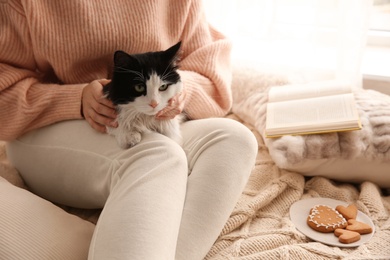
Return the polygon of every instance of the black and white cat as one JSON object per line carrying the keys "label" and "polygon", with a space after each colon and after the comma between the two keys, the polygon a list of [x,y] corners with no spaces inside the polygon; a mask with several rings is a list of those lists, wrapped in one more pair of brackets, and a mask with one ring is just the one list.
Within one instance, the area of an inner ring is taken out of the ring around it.
{"label": "black and white cat", "polygon": [[119,146],[125,149],[133,146],[140,142],[142,133],[152,131],[156,131],[169,137],[180,144],[181,140],[180,124],[182,119],[178,115],[174,119],[158,120],[154,117],[157,113],[168,105],[170,99],[182,91],[182,84],[179,75],[177,71],[178,67],[177,63],[179,57],[178,53],[180,48],[181,42],[164,51],[154,52],[149,52],[138,54],[129,54],[122,51],[116,51],[114,55],[114,68],[111,82],[104,87],[103,91],[106,97],[116,105],[118,112],[117,120],[118,124],[117,128],[107,127],[108,133],[115,136]]}

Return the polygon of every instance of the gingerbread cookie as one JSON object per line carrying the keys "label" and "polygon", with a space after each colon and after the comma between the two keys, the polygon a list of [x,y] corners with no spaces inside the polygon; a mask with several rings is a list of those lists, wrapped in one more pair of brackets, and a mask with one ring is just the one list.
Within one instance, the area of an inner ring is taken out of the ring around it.
{"label": "gingerbread cookie", "polygon": [[344,229],[348,224],[345,218],[337,211],[335,209],[325,205],[315,205],[310,211],[310,213],[307,219],[307,224],[313,229],[320,232],[327,233],[333,232],[334,230],[339,228]]}
{"label": "gingerbread cookie", "polygon": [[352,219],[356,219],[358,211],[358,210],[356,206],[357,205],[351,204],[346,207],[341,205],[338,205],[336,208],[336,210],[347,220]]}
{"label": "gingerbread cookie", "polygon": [[359,233],[357,232],[352,231],[343,229],[336,229],[334,232],[335,235],[339,238],[339,242],[347,244],[355,242],[359,240],[360,240],[361,237]]}
{"label": "gingerbread cookie", "polygon": [[350,219],[349,221],[348,219],[348,226],[345,228],[348,230],[357,232],[360,234],[368,234],[372,232],[372,227],[366,223],[360,222],[354,219]]}

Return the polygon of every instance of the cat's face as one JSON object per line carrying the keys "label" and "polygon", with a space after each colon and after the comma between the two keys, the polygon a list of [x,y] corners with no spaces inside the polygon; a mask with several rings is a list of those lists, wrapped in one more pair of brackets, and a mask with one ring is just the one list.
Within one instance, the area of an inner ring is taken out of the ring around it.
{"label": "cat's face", "polygon": [[180,47],[180,42],[165,51],[157,52],[151,52],[131,55],[121,51],[117,51],[114,56],[114,69],[111,83],[105,86],[103,91],[114,104],[123,107],[131,106],[141,113],[149,115],[154,115],[159,111],[168,105],[169,100],[178,93],[182,91],[182,85],[179,74],[177,72],[177,67],[178,51]]}

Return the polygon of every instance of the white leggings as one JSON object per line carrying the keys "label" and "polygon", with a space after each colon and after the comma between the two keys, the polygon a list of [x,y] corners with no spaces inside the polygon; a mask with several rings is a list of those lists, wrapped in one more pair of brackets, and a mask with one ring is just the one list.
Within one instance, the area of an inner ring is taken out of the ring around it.
{"label": "white leggings", "polygon": [[[247,128],[234,120],[219,118],[188,121],[182,125],[183,138],[183,148],[164,136],[154,133],[144,135],[142,141],[134,147],[127,150],[120,149],[113,137],[94,131],[85,121],[79,120],[62,122],[30,132],[7,146],[7,153],[12,163],[19,171],[33,193],[22,190],[0,180],[0,259],[37,259],[41,260],[50,259],[87,259],[152,260],[173,259],[182,260],[203,259],[217,238],[234,207],[247,181],[255,161],[257,146],[255,138]],[[104,208],[96,226],[70,215],[46,200],[75,207],[88,208]]]}

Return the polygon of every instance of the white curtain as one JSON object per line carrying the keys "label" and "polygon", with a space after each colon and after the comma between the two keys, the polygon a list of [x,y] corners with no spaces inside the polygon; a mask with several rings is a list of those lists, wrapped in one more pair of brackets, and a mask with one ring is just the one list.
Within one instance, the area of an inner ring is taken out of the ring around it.
{"label": "white curtain", "polygon": [[315,72],[333,79],[347,79],[359,87],[361,83],[360,69],[369,23],[369,17],[372,4],[372,0],[203,0],[208,19],[212,25],[232,39],[233,43],[233,59],[237,60],[254,62],[261,66],[281,68]]}

